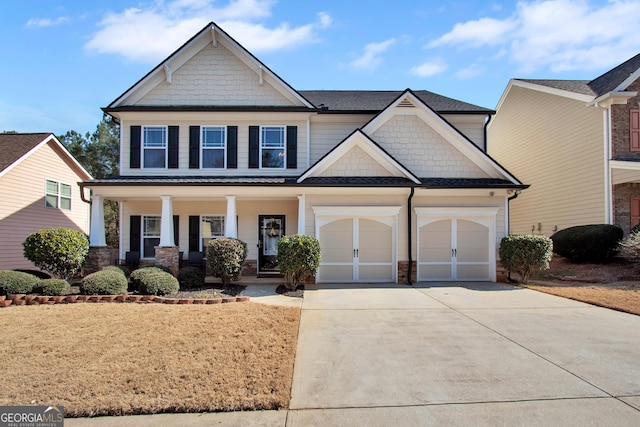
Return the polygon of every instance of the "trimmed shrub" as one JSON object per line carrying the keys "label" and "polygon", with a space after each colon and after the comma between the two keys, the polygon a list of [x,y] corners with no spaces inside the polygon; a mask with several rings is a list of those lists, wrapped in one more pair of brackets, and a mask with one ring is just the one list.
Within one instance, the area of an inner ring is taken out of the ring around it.
{"label": "trimmed shrub", "polygon": [[114,271],[124,275],[125,277],[129,277],[130,273],[128,268],[127,267],[122,265],[110,265],[102,268],[102,271]]}
{"label": "trimmed shrub", "polygon": [[59,296],[66,295],[70,290],[70,285],[67,281],[63,279],[58,279],[53,278],[49,279],[44,279],[39,281],[36,287],[39,293],[43,295],[52,296]]}
{"label": "trimmed shrub", "polygon": [[191,266],[187,266],[179,270],[177,277],[179,283],[180,289],[190,289],[202,287],[204,284],[204,277],[201,269]]}
{"label": "trimmed shrub", "polygon": [[208,270],[212,276],[220,278],[224,287],[228,287],[229,284],[239,278],[243,265],[247,255],[247,244],[240,240],[232,238],[217,238],[210,241],[207,250],[207,262]]}
{"label": "trimmed shrub", "polygon": [[83,294],[94,295],[113,295],[126,293],[128,284],[126,277],[121,273],[115,271],[105,270],[90,274],[83,278],[80,286],[80,290]]}
{"label": "trimmed shrub", "polygon": [[3,294],[23,294],[30,293],[37,284],[39,280],[36,276],[23,272],[8,270],[0,270],[0,292]]}
{"label": "trimmed shrub", "polygon": [[152,267],[154,267],[163,271],[167,273],[172,275],[173,277],[173,273],[172,270],[168,267],[163,265],[157,264]]}
{"label": "trimmed shrub", "polygon": [[40,279],[47,279],[51,278],[51,275],[47,273],[38,270],[22,269],[15,269],[12,271],[15,271],[27,273],[35,276]]}
{"label": "trimmed shrub", "polygon": [[525,285],[533,273],[539,270],[549,268],[549,263],[552,257],[553,241],[547,237],[540,235],[508,235],[501,240],[499,255],[503,266],[510,272],[518,272],[522,277],[522,281]]}
{"label": "trimmed shrub", "polygon": [[81,270],[89,251],[89,241],[86,235],[80,231],[62,227],[55,228],[43,229],[30,234],[23,243],[24,256],[39,268],[49,272],[58,277],[69,280]]}
{"label": "trimmed shrub", "polygon": [[179,288],[178,280],[170,274],[163,272],[152,272],[144,275],[140,278],[139,290],[141,294],[154,295],[166,295],[178,292]]}
{"label": "trimmed shrub", "polygon": [[285,279],[285,286],[290,290],[295,290],[299,284],[304,283],[305,278],[315,275],[319,266],[321,255],[321,248],[318,240],[314,237],[300,234],[286,235],[281,238],[278,244],[278,248],[277,259],[279,268]]}
{"label": "trimmed shrub", "polygon": [[134,270],[131,274],[129,278],[131,283],[132,288],[139,291],[142,279],[147,275],[158,273],[163,273],[170,274],[157,266],[151,266],[149,267],[145,267]]}
{"label": "trimmed shrub", "polygon": [[553,252],[561,256],[576,261],[603,262],[616,255],[617,251],[618,245],[623,236],[623,232],[621,228],[613,225],[603,224],[576,226],[561,230],[551,236],[553,243]]}

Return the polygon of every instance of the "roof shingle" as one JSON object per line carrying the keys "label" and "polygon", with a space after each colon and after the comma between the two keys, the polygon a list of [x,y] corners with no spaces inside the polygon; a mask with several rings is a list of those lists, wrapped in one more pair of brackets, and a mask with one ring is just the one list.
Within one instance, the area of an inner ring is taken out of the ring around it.
{"label": "roof shingle", "polygon": [[34,147],[52,134],[49,133],[2,133],[0,136],[0,171],[2,171],[18,160],[27,153]]}

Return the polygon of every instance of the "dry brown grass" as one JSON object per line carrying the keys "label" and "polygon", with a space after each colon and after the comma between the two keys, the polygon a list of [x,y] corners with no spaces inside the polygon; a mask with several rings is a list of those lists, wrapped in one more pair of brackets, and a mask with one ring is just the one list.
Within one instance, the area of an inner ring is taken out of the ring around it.
{"label": "dry brown grass", "polygon": [[68,416],[120,415],[127,414],[274,409],[287,407],[289,403],[294,360],[300,313],[299,309],[246,303],[216,305],[114,304],[87,304],[23,307],[12,307],[0,310],[0,327],[3,337],[0,349],[0,360],[5,376],[0,392],[0,405],[63,405]]}

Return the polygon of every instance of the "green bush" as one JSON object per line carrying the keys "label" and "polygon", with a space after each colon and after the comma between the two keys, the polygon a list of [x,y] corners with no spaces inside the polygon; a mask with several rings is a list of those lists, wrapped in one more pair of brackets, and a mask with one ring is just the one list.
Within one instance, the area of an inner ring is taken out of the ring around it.
{"label": "green bush", "polygon": [[196,267],[191,266],[187,266],[179,270],[177,277],[179,283],[180,289],[190,289],[202,287],[204,284],[204,277],[201,269]]}
{"label": "green bush", "polygon": [[603,262],[614,256],[617,252],[618,245],[623,236],[623,232],[621,228],[613,225],[601,224],[577,226],[561,230],[551,236],[553,243],[553,251],[560,256],[576,261]]}
{"label": "green bush", "polygon": [[131,282],[132,289],[136,290],[140,289],[141,282],[143,278],[147,275],[158,273],[165,273],[170,274],[163,269],[156,266],[148,266],[150,267],[145,267],[134,270],[131,274],[129,278]]}
{"label": "green bush", "polygon": [[278,248],[277,259],[279,268],[285,279],[285,284],[288,289],[295,290],[299,284],[303,283],[306,277],[315,275],[319,266],[321,255],[321,251],[319,242],[315,237],[299,234],[293,235],[286,235],[281,238],[278,244]]}
{"label": "green bush", "polygon": [[89,251],[89,242],[87,236],[80,231],[62,227],[55,228],[43,229],[30,234],[23,243],[24,256],[39,268],[49,272],[58,277],[69,280],[81,270]]}
{"label": "green bush", "polygon": [[502,265],[510,272],[518,272],[522,277],[522,282],[526,284],[533,273],[539,270],[549,268],[549,263],[552,257],[553,241],[547,237],[539,235],[508,235],[501,240],[499,254]]}
{"label": "green bush", "polygon": [[139,291],[140,293],[148,295],[166,295],[178,292],[179,288],[178,280],[170,274],[163,272],[152,272],[144,275],[140,278]]}
{"label": "green bush", "polygon": [[102,268],[102,271],[114,271],[124,275],[125,277],[129,277],[130,273],[128,267],[127,267],[123,265],[110,265]]}
{"label": "green bush", "polygon": [[39,270],[25,269],[15,269],[12,271],[17,271],[27,273],[35,276],[40,279],[47,279],[51,278],[51,275],[47,273],[43,272]]}
{"label": "green bush", "polygon": [[113,295],[126,293],[128,284],[126,277],[121,273],[115,271],[105,270],[90,274],[83,278],[80,286],[80,290],[83,294],[94,295]]}
{"label": "green bush", "polygon": [[5,270],[0,270],[0,292],[3,294],[23,294],[30,293],[37,284],[39,280],[36,276],[26,273],[17,271]]}
{"label": "green bush", "polygon": [[50,279],[43,279],[38,282],[36,287],[39,293],[43,295],[54,296],[60,296],[68,294],[70,290],[70,284],[66,280],[62,279],[57,279],[54,278]]}
{"label": "green bush", "polygon": [[240,240],[232,238],[218,238],[210,241],[207,250],[207,261],[208,271],[212,276],[221,278],[223,284],[225,288],[232,282],[239,278],[243,265],[247,255],[247,244]]}

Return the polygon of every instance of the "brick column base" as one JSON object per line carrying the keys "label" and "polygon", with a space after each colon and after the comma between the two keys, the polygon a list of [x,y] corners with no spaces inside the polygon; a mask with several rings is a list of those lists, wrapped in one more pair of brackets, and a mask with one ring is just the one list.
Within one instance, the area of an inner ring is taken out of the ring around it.
{"label": "brick column base", "polygon": [[[398,261],[398,284],[408,284],[408,273],[409,261]],[[412,283],[417,283],[417,278],[416,261],[412,261],[412,271],[411,273]]]}
{"label": "brick column base", "polygon": [[107,266],[115,264],[117,257],[118,250],[115,248],[111,248],[103,246],[90,247],[88,255],[83,268],[84,276],[100,270]]}
{"label": "brick column base", "polygon": [[175,246],[155,246],[155,260],[157,265],[161,265],[169,268],[176,277],[179,269],[179,247]]}

